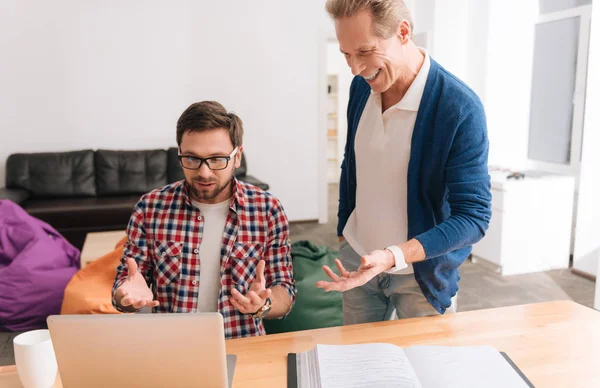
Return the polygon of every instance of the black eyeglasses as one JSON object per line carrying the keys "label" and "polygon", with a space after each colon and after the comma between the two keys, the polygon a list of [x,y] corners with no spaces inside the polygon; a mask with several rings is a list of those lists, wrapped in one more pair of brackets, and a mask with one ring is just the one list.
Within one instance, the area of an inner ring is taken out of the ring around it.
{"label": "black eyeglasses", "polygon": [[238,147],[235,147],[231,154],[228,156],[217,157],[201,158],[192,156],[178,155],[178,158],[183,168],[194,170],[198,170],[205,162],[209,169],[214,170],[222,170],[227,168],[230,159],[234,157],[238,151]]}

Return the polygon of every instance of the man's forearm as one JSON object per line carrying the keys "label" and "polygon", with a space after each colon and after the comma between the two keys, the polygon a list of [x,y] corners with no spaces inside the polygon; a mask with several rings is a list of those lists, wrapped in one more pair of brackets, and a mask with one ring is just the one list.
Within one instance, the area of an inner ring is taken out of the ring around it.
{"label": "man's forearm", "polygon": [[292,301],[290,295],[285,287],[277,285],[271,288],[271,309],[265,318],[270,319],[279,318],[285,316],[289,311],[292,305]]}
{"label": "man's forearm", "polygon": [[402,250],[405,257],[406,263],[412,263],[426,260],[426,254],[424,248],[418,240],[414,238],[404,243],[399,245]]}

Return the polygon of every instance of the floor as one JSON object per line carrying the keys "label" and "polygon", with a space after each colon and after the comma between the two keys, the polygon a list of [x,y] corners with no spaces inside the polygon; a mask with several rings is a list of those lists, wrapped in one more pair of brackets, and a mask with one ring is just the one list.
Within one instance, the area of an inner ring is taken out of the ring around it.
{"label": "floor", "polygon": [[[459,284],[460,288],[458,298],[458,311],[465,311],[557,300],[569,299],[592,308],[595,289],[595,282],[573,274],[568,270],[561,270],[523,275],[509,276],[502,276],[480,265],[467,260],[461,267],[461,279]],[[313,222],[291,224],[291,236],[293,241],[308,240],[318,245],[325,245],[337,250],[338,246],[336,233],[338,190],[338,185],[329,185],[329,221],[326,225]],[[12,340],[16,333],[0,333],[0,366],[14,364]]]}

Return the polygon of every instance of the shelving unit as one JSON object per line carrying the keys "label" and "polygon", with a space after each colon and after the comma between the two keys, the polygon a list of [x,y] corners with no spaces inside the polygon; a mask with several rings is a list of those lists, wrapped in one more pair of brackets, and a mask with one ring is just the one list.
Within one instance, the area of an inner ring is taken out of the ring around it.
{"label": "shelving unit", "polygon": [[337,183],[339,180],[339,174],[341,161],[338,158],[338,77],[334,74],[328,74],[328,108],[327,113],[328,117],[327,136],[327,153],[328,163],[327,178],[329,183]]}

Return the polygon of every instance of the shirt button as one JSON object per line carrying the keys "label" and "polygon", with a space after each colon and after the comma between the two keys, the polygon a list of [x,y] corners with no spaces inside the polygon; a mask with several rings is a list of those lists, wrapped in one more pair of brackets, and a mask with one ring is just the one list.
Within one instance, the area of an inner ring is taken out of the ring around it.
{"label": "shirt button", "polygon": [[161,256],[164,256],[162,257],[166,256],[166,252],[162,252]]}
{"label": "shirt button", "polygon": [[197,253],[195,254],[199,253],[199,249],[195,248],[197,249],[194,249],[194,253]]}
{"label": "shirt button", "polygon": [[197,281],[195,280],[193,280],[192,283],[194,285],[196,285]]}
{"label": "shirt button", "polygon": [[199,221],[203,220],[202,219],[202,216],[198,216],[197,219]]}

